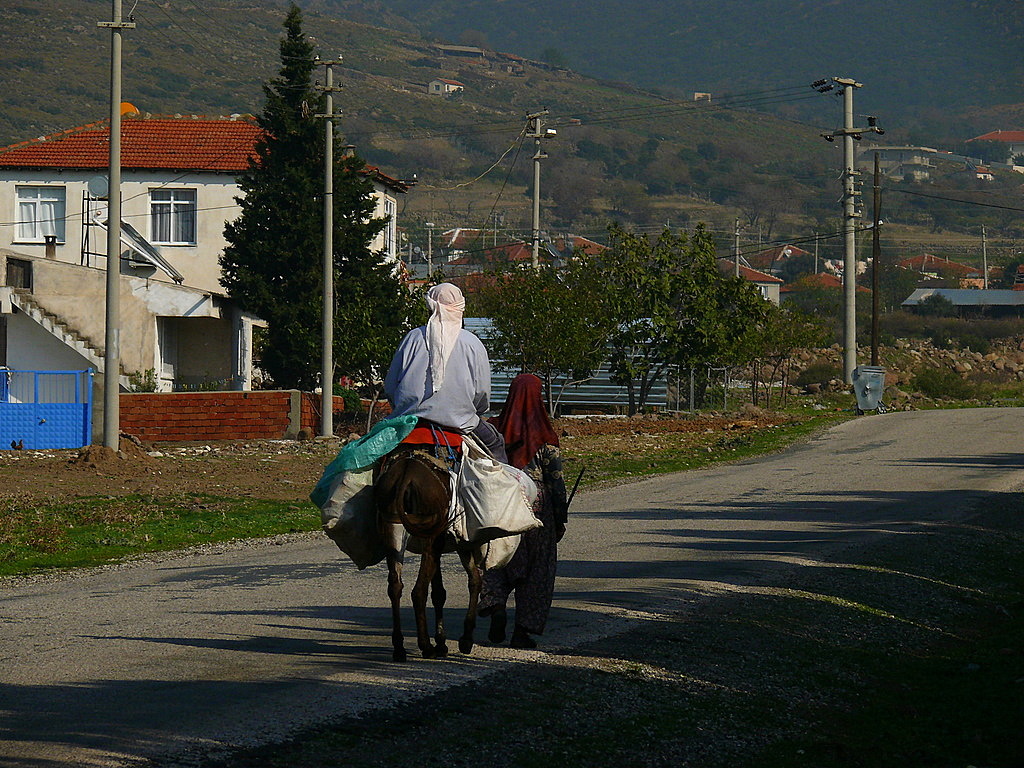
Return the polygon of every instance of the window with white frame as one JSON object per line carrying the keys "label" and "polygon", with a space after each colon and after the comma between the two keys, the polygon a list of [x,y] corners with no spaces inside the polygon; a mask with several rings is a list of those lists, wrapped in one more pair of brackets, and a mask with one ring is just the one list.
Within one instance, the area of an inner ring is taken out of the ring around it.
{"label": "window with white frame", "polygon": [[65,242],[66,192],[64,186],[16,186],[17,202],[17,241],[22,242],[31,242],[44,243],[47,236],[55,236],[58,242]]}
{"label": "window with white frame", "polygon": [[196,241],[196,220],[197,204],[196,189],[175,189],[161,188],[150,191],[151,224],[150,229],[151,240],[155,243],[178,245],[194,245]]}
{"label": "window with white frame", "polygon": [[396,201],[389,197],[384,197],[384,215],[386,222],[384,233],[384,251],[390,258],[397,258],[397,206]]}

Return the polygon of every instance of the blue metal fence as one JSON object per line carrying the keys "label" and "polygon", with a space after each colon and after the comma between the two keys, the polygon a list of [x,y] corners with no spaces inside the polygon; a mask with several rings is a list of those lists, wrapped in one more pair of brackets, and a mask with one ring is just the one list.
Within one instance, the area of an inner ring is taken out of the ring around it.
{"label": "blue metal fence", "polygon": [[93,371],[29,371],[0,369],[0,450],[16,448],[33,449],[78,448],[91,443],[93,392]]}
{"label": "blue metal fence", "polygon": [[[563,381],[555,382],[553,396],[561,413],[594,411],[599,412],[625,412],[628,405],[628,394],[625,387],[612,382],[607,363],[603,363],[586,382],[563,386]],[[679,409],[678,371],[674,367],[653,384],[647,402],[647,406],[661,410]],[[501,361],[492,360],[491,399],[492,408],[499,409],[507,397],[509,386],[516,373],[503,367]],[[484,340],[491,334],[491,322],[489,318],[465,318],[463,326]]]}

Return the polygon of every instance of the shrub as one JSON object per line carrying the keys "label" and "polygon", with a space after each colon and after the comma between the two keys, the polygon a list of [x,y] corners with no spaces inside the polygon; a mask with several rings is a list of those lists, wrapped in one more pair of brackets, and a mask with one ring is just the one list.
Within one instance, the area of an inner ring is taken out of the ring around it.
{"label": "shrub", "polygon": [[344,404],[344,410],[349,413],[358,413],[362,411],[362,404],[360,395],[356,390],[336,385],[334,389],[334,395],[342,397]]}
{"label": "shrub", "polygon": [[944,398],[958,400],[965,400],[971,398],[974,394],[974,388],[954,371],[947,368],[938,368],[936,369],[926,369],[919,372],[914,376],[913,385],[918,391],[932,398]]}
{"label": "shrub", "polygon": [[826,383],[833,379],[843,379],[843,371],[835,365],[827,362],[816,362],[802,370],[792,382],[795,386],[802,387],[812,384],[819,383]]}

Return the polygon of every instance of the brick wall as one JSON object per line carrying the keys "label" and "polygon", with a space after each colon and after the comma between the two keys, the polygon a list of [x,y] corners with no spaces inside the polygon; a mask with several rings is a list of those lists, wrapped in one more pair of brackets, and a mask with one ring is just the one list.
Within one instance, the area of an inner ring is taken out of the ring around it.
{"label": "brick wall", "polygon": [[[292,390],[243,392],[124,393],[120,395],[120,423],[122,432],[134,435],[147,442],[162,442],[267,439],[296,439],[301,429],[312,435],[318,434],[320,423],[320,395]],[[335,413],[344,409],[343,399],[335,396]]]}

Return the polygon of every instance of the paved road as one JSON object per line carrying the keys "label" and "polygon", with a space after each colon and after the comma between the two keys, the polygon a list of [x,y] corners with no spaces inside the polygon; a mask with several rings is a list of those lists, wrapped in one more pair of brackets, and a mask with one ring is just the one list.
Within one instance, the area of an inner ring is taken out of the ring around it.
{"label": "paved road", "polygon": [[[359,573],[323,537],[307,535],[282,542],[223,547],[146,564],[92,571],[64,580],[0,584],[0,765],[20,768],[123,765],[144,757],[187,756],[277,739],[336,715],[366,710],[482,675],[498,666],[528,660],[533,652],[481,647],[468,657],[455,653],[443,662],[389,663],[389,622],[382,565]],[[716,469],[667,476],[578,496],[563,547],[556,601],[545,647],[563,647],[598,637],[700,597],[771,580],[780,570],[823,561],[838,545],[866,536],[917,534],[954,517],[985,494],[1024,485],[1024,409],[979,409],[889,414],[859,418],[785,453]],[[465,593],[457,567],[450,574],[450,629],[458,626]]]}

